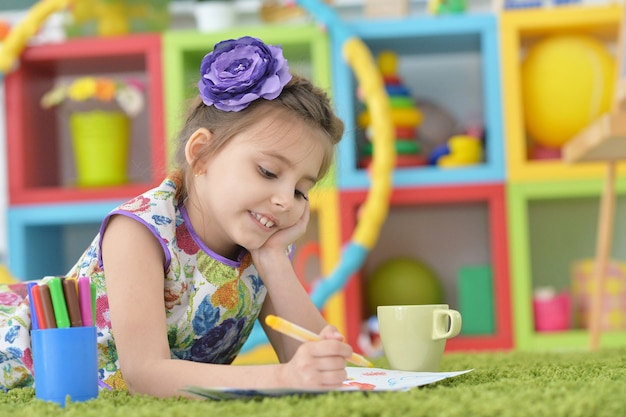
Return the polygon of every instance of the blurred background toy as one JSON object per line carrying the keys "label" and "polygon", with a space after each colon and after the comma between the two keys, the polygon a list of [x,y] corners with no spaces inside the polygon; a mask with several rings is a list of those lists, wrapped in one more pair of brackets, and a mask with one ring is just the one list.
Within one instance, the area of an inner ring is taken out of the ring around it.
{"label": "blurred background toy", "polygon": [[[626,330],[626,262],[615,260],[609,260],[604,277],[604,285],[600,292],[601,303],[600,322],[600,330],[605,331],[621,331]],[[581,259],[572,263],[572,307],[574,315],[574,323],[577,328],[590,329],[592,300],[597,290],[594,280],[594,270],[596,261],[592,259]]]}
{"label": "blurred background toy", "polygon": [[312,268],[308,268],[310,261],[314,261],[316,265],[320,264],[321,250],[319,242],[315,241],[309,241],[300,246],[296,244],[295,252],[293,260],[294,270],[302,285],[309,294],[312,292],[312,289],[321,278],[318,274],[319,266],[315,271],[315,273],[311,273]]}
{"label": "blurred background toy", "polygon": [[69,11],[69,17],[66,27],[67,37],[92,36],[117,36],[131,33],[160,31],[168,28],[170,21],[169,4],[170,0],[81,0],[72,2]]}
{"label": "blurred background toy", "polygon": [[357,341],[357,345],[366,357],[371,358],[375,358],[382,357],[384,353],[380,337],[378,319],[376,315],[371,315],[369,319],[362,323],[361,329]]}
{"label": "blurred background toy", "polygon": [[13,277],[6,266],[2,264],[0,264],[0,284],[8,284],[20,282],[14,277]]}
{"label": "blurred background toy", "polygon": [[605,45],[591,36],[579,34],[553,35],[540,40],[530,47],[521,67],[523,110],[525,127],[531,140],[530,156],[541,160],[552,156],[560,157],[560,148],[571,138],[610,108],[615,82],[615,60]]}
{"label": "blurred background toy", "polygon": [[422,122],[417,133],[421,151],[425,155],[430,155],[433,150],[439,146],[446,143],[450,137],[463,133],[464,129],[460,121],[446,108],[442,105],[430,99],[417,96],[413,98],[423,117]]}
{"label": "blurred background toy", "polygon": [[430,267],[420,260],[409,257],[398,257],[387,260],[375,268],[366,281],[366,292],[367,304],[370,314],[376,314],[378,306],[387,305],[442,304],[444,299],[442,286],[438,277]]}
{"label": "blurred background toy", "polygon": [[469,135],[457,135],[452,137],[451,137],[445,145],[445,149],[441,153],[433,162],[440,167],[449,168],[471,165],[473,165],[481,162],[483,158],[483,149],[480,139]]}
{"label": "blurred background toy", "polygon": [[394,18],[407,16],[409,9],[409,0],[364,0],[364,15],[369,18]]}
{"label": "blurred background toy", "polygon": [[[288,0],[284,1],[280,0],[262,0],[259,10],[259,15],[264,22],[271,23],[292,20],[301,19],[307,16],[307,12],[296,4],[295,0]],[[332,2],[327,0],[328,4]]]}
{"label": "blurred background toy", "polygon": [[6,73],[12,70],[19,56],[27,44],[37,33],[40,29],[41,25],[54,13],[65,9],[75,0],[45,0],[37,3],[29,9],[28,13],[19,23],[12,27],[5,36],[3,42],[0,46],[0,74]]}
{"label": "blurred background toy", "polygon": [[[394,127],[395,137],[394,144],[396,152],[396,167],[420,166],[426,164],[426,160],[421,151],[417,136],[417,129],[421,124],[423,117],[412,97],[410,91],[406,86],[398,72],[398,57],[394,51],[385,50],[378,54],[377,60],[378,68],[382,75],[391,106],[391,120]],[[358,125],[365,130],[365,140],[361,149],[361,156],[359,161],[361,168],[367,168],[371,162],[371,158],[374,151],[371,136],[371,131],[367,129],[371,123],[371,117],[370,110],[366,107],[360,114],[358,118]]]}
{"label": "blurred background toy", "polygon": [[536,331],[545,332],[563,331],[569,329],[571,317],[570,312],[571,298],[569,292],[565,291],[559,293],[552,287],[541,287],[534,290],[533,295],[533,312],[535,328]]}
{"label": "blurred background toy", "polygon": [[8,34],[11,28],[10,23],[4,20],[0,20],[0,42],[4,40]]}
{"label": "blurred background toy", "polygon": [[443,14],[455,14],[464,13],[467,8],[467,4],[466,0],[429,0],[427,6],[429,13],[434,15]]}

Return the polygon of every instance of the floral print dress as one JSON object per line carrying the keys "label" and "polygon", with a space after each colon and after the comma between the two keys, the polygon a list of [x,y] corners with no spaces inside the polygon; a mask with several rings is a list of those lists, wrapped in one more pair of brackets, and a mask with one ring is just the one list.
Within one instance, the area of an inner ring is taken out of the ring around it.
{"label": "floral print dress", "polygon": [[[266,289],[247,252],[243,251],[237,261],[226,259],[207,248],[195,233],[190,223],[185,207],[176,200],[176,183],[168,178],[157,187],[119,206],[104,219],[99,233],[73,268],[68,272],[67,277],[89,276],[96,287],[96,319],[99,355],[99,378],[114,388],[126,388],[120,369],[110,318],[101,251],[102,236],[111,215],[125,215],[144,224],[159,241],[164,251],[164,306],[166,314],[167,334],[172,358],[208,363],[227,364],[234,360],[251,332],[266,295]],[[14,288],[0,287],[0,306],[0,389],[32,385],[32,357],[28,332],[30,317],[25,284],[15,284]]]}

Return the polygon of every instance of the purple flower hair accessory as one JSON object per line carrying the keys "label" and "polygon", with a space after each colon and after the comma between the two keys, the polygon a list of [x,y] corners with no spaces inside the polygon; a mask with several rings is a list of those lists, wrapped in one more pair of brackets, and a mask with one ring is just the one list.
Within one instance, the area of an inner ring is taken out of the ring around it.
{"label": "purple flower hair accessory", "polygon": [[206,55],[202,60],[200,72],[201,76],[198,86],[202,100],[208,106],[213,105],[220,110],[237,112],[246,108],[250,103],[259,98],[271,100],[279,96],[283,88],[292,79],[287,61],[283,56],[282,49],[276,46],[268,45],[256,38],[247,36],[236,39],[226,40],[216,44],[214,50]]}

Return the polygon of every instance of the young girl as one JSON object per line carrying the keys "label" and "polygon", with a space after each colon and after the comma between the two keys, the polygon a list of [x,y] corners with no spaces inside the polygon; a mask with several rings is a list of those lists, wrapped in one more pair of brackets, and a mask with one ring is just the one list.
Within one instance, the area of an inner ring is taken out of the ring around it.
{"label": "young girl", "polygon": [[[250,37],[220,42],[202,61],[198,101],[194,103],[178,138],[177,169],[157,187],[119,206],[104,219],[98,235],[67,277],[89,276],[97,289],[97,315],[100,379],[114,388],[128,388],[130,392],[161,396],[182,395],[181,389],[188,385],[249,388],[263,387],[330,388],[339,386],[346,377],[345,364],[352,351],[335,328],[327,324],[298,281],[289,258],[292,245],[305,231],[310,215],[309,192],[330,167],[336,144],[343,134],[343,123],[335,116],[325,94],[303,78],[291,74],[280,49]],[[281,364],[250,366],[228,366],[236,357],[258,318],[263,325]],[[301,344],[264,326],[264,318],[269,314],[281,316],[321,335],[323,340]]]}

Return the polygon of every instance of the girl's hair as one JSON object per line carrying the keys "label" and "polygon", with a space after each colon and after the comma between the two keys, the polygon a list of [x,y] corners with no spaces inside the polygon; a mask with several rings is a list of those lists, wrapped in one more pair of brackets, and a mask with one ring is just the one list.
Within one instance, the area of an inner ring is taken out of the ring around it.
{"label": "girl's hair", "polygon": [[[208,106],[203,103],[199,96],[193,100],[184,125],[177,138],[176,169],[172,177],[177,183],[177,197],[181,199],[187,197],[187,186],[193,176],[195,165],[201,162],[207,157],[216,153],[227,144],[229,140],[242,131],[249,128],[271,110],[282,110],[297,117],[315,129],[320,129],[328,139],[330,145],[323,160],[318,179],[322,178],[328,171],[333,159],[335,146],[341,139],[344,129],[344,124],[334,113],[328,97],[324,91],[314,85],[304,77],[293,75],[278,97],[272,100],[258,99],[243,110],[236,112],[228,112],[220,110],[213,106]],[[188,139],[198,128],[207,128],[212,134],[212,140],[200,153],[198,157],[191,165],[187,164],[185,153],[185,147]]]}

